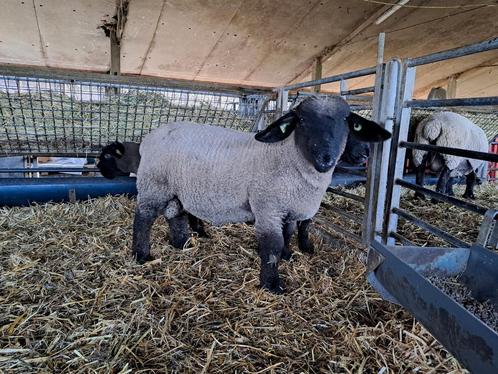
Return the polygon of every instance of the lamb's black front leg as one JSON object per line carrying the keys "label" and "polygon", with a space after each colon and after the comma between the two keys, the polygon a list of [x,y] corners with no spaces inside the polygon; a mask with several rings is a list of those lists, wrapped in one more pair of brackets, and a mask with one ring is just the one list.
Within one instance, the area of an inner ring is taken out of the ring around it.
{"label": "lamb's black front leg", "polygon": [[132,254],[140,264],[142,264],[153,259],[150,254],[150,231],[153,224],[159,213],[158,209],[148,208],[141,208],[137,206],[135,212],[133,230],[133,235]]}
{"label": "lamb's black front leg", "polygon": [[199,237],[207,238],[209,237],[205,230],[204,226],[204,222],[200,219],[190,214],[188,214],[188,219],[190,227],[192,231],[197,233]]}
{"label": "lamb's black front leg", "polygon": [[292,253],[290,249],[290,243],[293,234],[296,229],[296,221],[293,220],[289,220],[284,222],[283,227],[283,232],[284,246],[282,252],[282,256],[281,256],[283,260],[290,260]]}
{"label": "lamb's black front leg", "polygon": [[278,267],[281,257],[284,244],[284,239],[282,233],[282,228],[281,223],[270,225],[267,223],[263,223],[256,221],[256,229],[258,244],[258,248],[261,261],[260,278],[260,284],[262,288],[266,289],[275,294],[281,294],[285,291],[281,284],[278,272]]}
{"label": "lamb's black front leg", "polygon": [[475,199],[474,191],[474,187],[476,183],[477,177],[477,176],[474,170],[466,176],[466,189],[463,195],[464,198]]}
{"label": "lamb's black front leg", "polygon": [[[423,157],[421,164],[416,168],[416,184],[422,187],[423,187],[424,184],[425,170],[428,158],[429,158],[429,153],[426,153]],[[422,199],[426,197],[421,193],[417,192],[416,192],[415,194],[415,198],[420,198]]]}
{"label": "lamb's black front leg", "polygon": [[298,223],[298,246],[301,252],[306,253],[310,253],[310,254],[314,253],[314,248],[313,244],[309,238],[309,226],[311,223],[311,219],[306,219],[308,220],[300,221]]}

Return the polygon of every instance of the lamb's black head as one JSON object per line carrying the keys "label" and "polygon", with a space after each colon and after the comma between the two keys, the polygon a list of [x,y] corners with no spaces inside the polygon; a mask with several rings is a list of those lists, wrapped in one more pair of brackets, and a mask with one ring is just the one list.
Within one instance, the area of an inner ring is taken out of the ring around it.
{"label": "lamb's black head", "polygon": [[105,178],[112,179],[118,176],[129,176],[131,173],[122,171],[118,166],[117,161],[123,157],[125,153],[125,146],[121,143],[117,141],[107,145],[102,149],[101,153],[98,158],[97,166],[101,173]]}
{"label": "lamb's black head", "polygon": [[349,133],[360,142],[378,142],[386,140],[390,137],[390,133],[377,124],[351,112],[349,106],[345,100],[338,96],[320,98],[312,96],[304,100],[297,106],[273,123],[266,129],[256,134],[256,140],[269,143],[280,141],[286,138],[295,130],[295,138],[296,144],[308,161],[320,172],[327,172],[335,166],[344,150]]}
{"label": "lamb's black head", "polygon": [[359,140],[358,140],[352,133],[348,136],[344,152],[341,156],[340,161],[342,161],[352,165],[363,165],[367,160],[369,156],[370,152],[370,144]]}

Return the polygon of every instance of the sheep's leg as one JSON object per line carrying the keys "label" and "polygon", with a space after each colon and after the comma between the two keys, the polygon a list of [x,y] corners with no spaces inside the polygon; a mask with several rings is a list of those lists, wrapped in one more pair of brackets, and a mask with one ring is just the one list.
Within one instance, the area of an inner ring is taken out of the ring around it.
{"label": "sheep's leg", "polygon": [[475,196],[473,191],[476,183],[477,177],[477,176],[474,170],[466,176],[466,189],[463,196],[464,198],[475,199]]}
{"label": "sheep's leg", "polygon": [[309,238],[309,226],[311,222],[311,218],[306,220],[298,222],[298,246],[300,250],[304,253],[310,253],[310,254],[314,252],[314,248],[313,244]]}
{"label": "sheep's leg", "polygon": [[[423,157],[421,164],[416,168],[416,184],[422,187],[423,187],[424,183],[425,171],[426,166],[429,155],[429,153],[426,153]],[[421,193],[417,192],[415,194],[415,198],[419,198],[424,199],[425,197],[426,196]]]}
{"label": "sheep's leg", "polygon": [[205,230],[204,226],[204,222],[200,219],[190,214],[188,214],[188,219],[190,227],[192,231],[197,233],[199,237],[207,238],[209,237]]}
{"label": "sheep's leg", "polygon": [[293,234],[296,229],[296,221],[292,220],[288,221],[285,221],[283,227],[283,233],[284,245],[281,256],[283,260],[290,260],[292,253],[290,249],[290,243]]}
{"label": "sheep's leg", "polygon": [[172,246],[178,249],[182,249],[190,237],[188,225],[188,216],[186,212],[182,212],[174,217],[168,218],[168,222],[170,230],[170,239]]}
{"label": "sheep's leg", "polygon": [[454,196],[453,187],[456,181],[456,178],[452,177],[451,176],[448,180],[446,187],[446,191],[445,193],[449,196]]}
{"label": "sheep's leg", "polygon": [[[444,165],[439,177],[436,188],[436,192],[443,193],[443,195],[446,191],[446,187],[448,183],[448,181],[450,177],[450,169],[445,165]],[[431,202],[434,203],[438,203],[437,199],[432,199]]]}
{"label": "sheep's leg", "polygon": [[255,225],[258,243],[258,250],[261,261],[260,278],[260,284],[262,288],[266,289],[275,294],[280,294],[284,292],[283,288],[279,279],[278,268],[284,246],[284,240],[283,236],[282,223],[266,222],[256,219]]}
{"label": "sheep's leg", "polygon": [[159,209],[155,208],[141,208],[137,205],[135,212],[133,230],[133,235],[132,254],[140,264],[142,264],[153,259],[150,254],[150,231],[153,224],[159,213]]}

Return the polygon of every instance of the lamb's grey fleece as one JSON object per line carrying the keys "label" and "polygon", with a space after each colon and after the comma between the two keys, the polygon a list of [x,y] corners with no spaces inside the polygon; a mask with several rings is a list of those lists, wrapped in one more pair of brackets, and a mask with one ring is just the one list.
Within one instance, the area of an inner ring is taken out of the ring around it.
{"label": "lamb's grey fleece", "polygon": [[[459,114],[448,111],[435,113],[426,118],[420,122],[416,129],[415,138],[415,143],[428,144],[435,141],[435,145],[439,146],[457,148],[483,152],[488,152],[488,143],[486,135],[482,129],[465,117]],[[464,158],[457,156],[442,154],[447,166],[451,171],[450,176],[455,177],[465,175],[482,166],[485,161]],[[417,150],[413,150],[413,159],[415,166],[419,166],[427,151]]]}
{"label": "lamb's grey fleece", "polygon": [[[173,198],[177,196],[186,211],[203,220],[208,221],[215,225],[256,220],[260,229],[281,226],[283,217],[294,220],[304,220],[313,217],[318,209],[322,198],[330,182],[333,169],[325,173],[319,173],[303,156],[295,144],[295,131],[286,139],[276,143],[264,143],[256,141],[253,134],[241,132],[210,125],[200,125],[188,122],[174,122],[161,127],[153,131],[144,138],[140,148],[141,160],[137,175],[138,205],[141,210],[151,207],[164,206]],[[340,152],[344,151],[345,141]]]}

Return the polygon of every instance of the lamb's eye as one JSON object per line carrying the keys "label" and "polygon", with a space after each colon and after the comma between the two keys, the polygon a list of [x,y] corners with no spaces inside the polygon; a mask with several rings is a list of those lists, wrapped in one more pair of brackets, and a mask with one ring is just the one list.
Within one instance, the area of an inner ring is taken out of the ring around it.
{"label": "lamb's eye", "polygon": [[362,125],[357,123],[355,123],[353,127],[354,130],[357,131],[361,131],[362,127]]}
{"label": "lamb's eye", "polygon": [[304,123],[305,122],[304,118],[300,117],[299,119],[300,123]]}
{"label": "lamb's eye", "polygon": [[285,123],[279,126],[281,131],[281,132],[285,134],[286,130],[289,125],[288,123]]}

